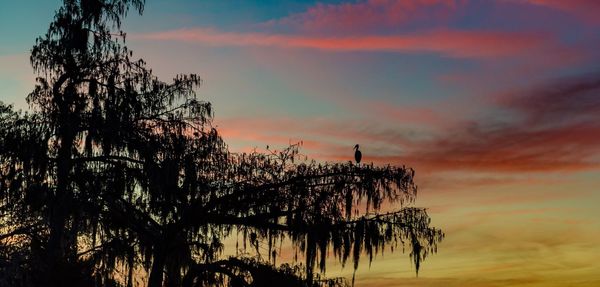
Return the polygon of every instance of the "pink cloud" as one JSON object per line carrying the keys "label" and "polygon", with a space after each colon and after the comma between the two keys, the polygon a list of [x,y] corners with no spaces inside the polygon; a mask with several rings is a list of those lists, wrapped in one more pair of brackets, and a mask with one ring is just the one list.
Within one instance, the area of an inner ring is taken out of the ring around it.
{"label": "pink cloud", "polygon": [[459,5],[465,2],[456,0],[405,0],[401,1],[391,0],[369,0],[365,2],[333,4],[318,4],[309,8],[305,12],[291,15],[285,18],[268,22],[269,25],[279,25],[290,26],[304,31],[320,33],[325,32],[348,33],[364,32],[372,29],[393,28],[412,21],[424,20],[436,22],[447,18],[455,12]]}
{"label": "pink cloud", "polygon": [[134,35],[138,39],[165,41],[178,41],[218,46],[246,46],[313,49],[328,51],[365,51],[427,53],[437,53],[448,57],[465,58],[482,58],[510,56],[528,53],[553,42],[547,37],[538,34],[492,31],[474,31],[440,30],[431,31],[418,34],[385,36],[317,37],[279,34],[251,33],[222,32],[211,29],[196,28],[198,29],[185,29]]}

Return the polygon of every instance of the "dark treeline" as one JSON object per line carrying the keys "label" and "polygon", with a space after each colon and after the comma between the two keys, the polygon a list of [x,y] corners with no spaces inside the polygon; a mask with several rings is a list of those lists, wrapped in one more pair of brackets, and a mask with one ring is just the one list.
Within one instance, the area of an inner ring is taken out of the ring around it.
{"label": "dark treeline", "polygon": [[[355,270],[362,254],[370,258],[386,248],[408,250],[417,270],[421,261],[435,249],[444,234],[431,226],[425,210],[407,206],[415,198],[414,170],[403,167],[362,165],[347,163],[323,164],[299,159],[298,146],[293,145],[279,152],[232,154],[211,124],[212,109],[209,103],[197,99],[194,91],[202,83],[198,75],[179,75],[169,83],[157,79],[143,61],[132,59],[132,53],[125,45],[125,34],[120,31],[121,20],[130,11],[143,12],[144,0],[64,0],[46,34],[38,38],[31,52],[31,64],[38,75],[36,87],[27,99],[32,111],[26,113],[15,111],[11,107],[0,103],[0,286],[286,286],[334,286],[348,284],[344,278],[323,278],[328,251],[343,264],[350,259]],[[293,263],[277,264],[276,260],[285,240],[302,256]],[[224,239],[238,237],[235,256],[224,256]],[[395,211],[384,213],[379,210],[384,203],[390,203]]]}

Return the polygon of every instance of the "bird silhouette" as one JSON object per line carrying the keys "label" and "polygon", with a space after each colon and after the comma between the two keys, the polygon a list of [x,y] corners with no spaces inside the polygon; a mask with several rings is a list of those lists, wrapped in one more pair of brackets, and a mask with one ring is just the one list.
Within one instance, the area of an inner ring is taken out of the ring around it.
{"label": "bird silhouette", "polygon": [[355,159],[358,165],[359,163],[360,165],[360,162],[362,158],[362,154],[360,150],[359,151],[359,146],[357,143],[354,148],[355,150]]}

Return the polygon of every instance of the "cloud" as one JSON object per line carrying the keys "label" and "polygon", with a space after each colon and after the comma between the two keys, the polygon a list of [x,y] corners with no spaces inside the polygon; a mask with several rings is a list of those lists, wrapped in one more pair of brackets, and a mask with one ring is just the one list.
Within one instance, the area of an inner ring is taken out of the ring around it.
{"label": "cloud", "polygon": [[200,28],[184,29],[133,35],[137,39],[163,41],[178,41],[217,46],[268,47],[304,49],[313,49],[325,51],[361,51],[384,52],[423,53],[436,53],[444,56],[458,58],[489,58],[511,56],[528,53],[551,43],[551,39],[543,35],[538,34],[514,32],[488,31],[435,30],[418,34],[398,35],[342,36],[311,36],[280,34],[223,32],[212,29]]}
{"label": "cloud", "polygon": [[450,17],[464,1],[450,0],[405,0],[401,1],[391,0],[370,0],[353,3],[325,4],[319,3],[303,12],[291,15],[287,17],[267,22],[269,26],[288,26],[300,31],[320,34],[327,32],[351,34],[362,33],[373,30],[380,31],[386,28],[396,28],[414,21],[425,20],[429,23],[441,21]]}
{"label": "cloud", "polygon": [[436,140],[427,143],[404,159],[424,164],[435,169],[454,169],[512,171],[541,171],[590,169],[600,167],[598,155],[600,151],[600,77],[592,76],[563,81],[519,95],[515,95],[499,100],[499,107],[504,109],[509,115],[504,122],[497,120],[487,120],[467,123],[445,135],[438,136]]}
{"label": "cloud", "polygon": [[[498,187],[525,186],[529,187],[538,186],[563,184],[573,179],[567,177],[553,178],[549,178],[541,176],[536,177],[531,175],[521,176],[518,174],[500,174],[479,172],[481,173],[463,172],[454,173],[452,172],[441,172],[437,173],[433,173],[419,179],[419,186],[430,190],[434,190],[455,192],[465,190],[482,189],[488,187]],[[512,197],[515,201],[524,202],[530,201],[534,202],[537,198],[527,198],[517,197],[519,199]]]}
{"label": "cloud", "polygon": [[[418,170],[434,171],[533,172],[597,169],[600,165],[600,104],[597,78],[583,77],[532,90],[519,91],[495,100],[491,106],[481,107],[480,102],[461,108],[467,111],[477,110],[489,113],[487,117],[457,123],[466,114],[460,111],[446,112],[439,105],[426,108],[396,107],[385,101],[370,100],[355,104],[346,94],[331,101],[353,111],[359,105],[376,120],[369,124],[359,121],[347,123],[331,120],[270,118],[264,119],[231,119],[219,120],[224,138],[256,146],[280,146],[303,139],[309,155],[325,160],[342,161],[352,160],[348,148],[358,142],[365,148],[364,155],[367,162],[414,165]],[[510,84],[537,81],[565,66],[579,64],[587,57],[560,38],[536,29],[536,33],[494,30],[455,30],[447,28],[438,28],[407,33],[372,31],[370,27],[394,27],[408,23],[424,15],[436,15],[432,11],[454,11],[467,1],[400,1],[370,0],[340,4],[318,4],[301,13],[270,22],[274,24],[287,24],[299,27],[294,35],[277,32],[227,32],[214,29],[199,28],[183,29],[133,35],[137,39],[156,41],[175,41],[211,46],[257,47],[281,49],[286,56],[287,50],[302,49],[336,52],[355,51],[406,53],[432,53],[447,57],[488,60],[474,71],[478,74],[458,75],[454,71],[449,81],[462,81],[472,86],[481,85],[488,87],[490,82],[499,83],[482,92],[483,96],[495,89],[503,89]],[[571,4],[555,1],[530,0],[534,4],[572,12]],[[491,66],[490,79],[482,80],[483,68]],[[326,28],[338,33],[313,33],[320,28]],[[597,5],[586,2],[587,8]]]}
{"label": "cloud", "polygon": [[[519,91],[494,100],[493,106],[488,108],[492,116],[475,121],[465,122],[443,129],[431,129],[429,136],[421,136],[407,128],[362,125],[358,122],[338,122],[324,119],[303,121],[291,119],[242,119],[224,122],[225,134],[235,137],[235,130],[242,131],[236,134],[260,142],[275,144],[286,144],[292,138],[309,140],[308,154],[321,160],[336,161],[351,160],[350,146],[357,142],[364,143],[365,149],[364,153],[365,162],[406,164],[427,172],[436,171],[521,172],[571,171],[600,169],[600,78],[596,75],[565,80],[527,91]],[[436,119],[431,125],[438,125],[444,120]],[[421,117],[416,111],[412,116]],[[248,133],[248,127],[252,127],[252,133]]]}
{"label": "cloud", "polygon": [[592,118],[600,118],[599,110],[600,112],[600,76],[587,76],[581,78],[562,80],[548,86],[539,88],[530,92],[526,92],[526,96],[508,95],[497,100],[502,106],[519,111],[526,117],[524,120],[528,125],[533,125],[540,124],[545,122],[550,123],[589,122]]}
{"label": "cloud", "polygon": [[585,20],[593,23],[600,24],[600,18],[597,11],[600,11],[600,1],[594,0],[567,0],[569,1],[561,0],[523,0],[531,4],[532,4],[546,7],[563,11],[572,14]]}

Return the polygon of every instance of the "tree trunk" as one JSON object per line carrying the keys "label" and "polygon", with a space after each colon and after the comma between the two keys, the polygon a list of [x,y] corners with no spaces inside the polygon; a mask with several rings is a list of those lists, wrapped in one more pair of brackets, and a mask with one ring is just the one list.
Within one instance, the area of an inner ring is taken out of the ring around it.
{"label": "tree trunk", "polygon": [[63,101],[59,106],[60,112],[60,125],[58,129],[58,138],[60,142],[57,157],[56,192],[49,203],[49,207],[51,211],[49,219],[49,236],[46,255],[48,267],[44,277],[50,282],[50,286],[63,286],[61,282],[69,272],[68,267],[69,263],[68,252],[73,246],[69,246],[67,239],[67,221],[70,214],[71,204],[70,176],[72,165],[72,151],[74,138],[74,134],[72,124],[70,120],[68,105]]}
{"label": "tree trunk", "polygon": [[163,278],[164,268],[166,257],[166,255],[162,248],[158,247],[153,251],[153,261],[151,271],[149,277],[148,283],[148,287],[162,287],[163,283]]}

